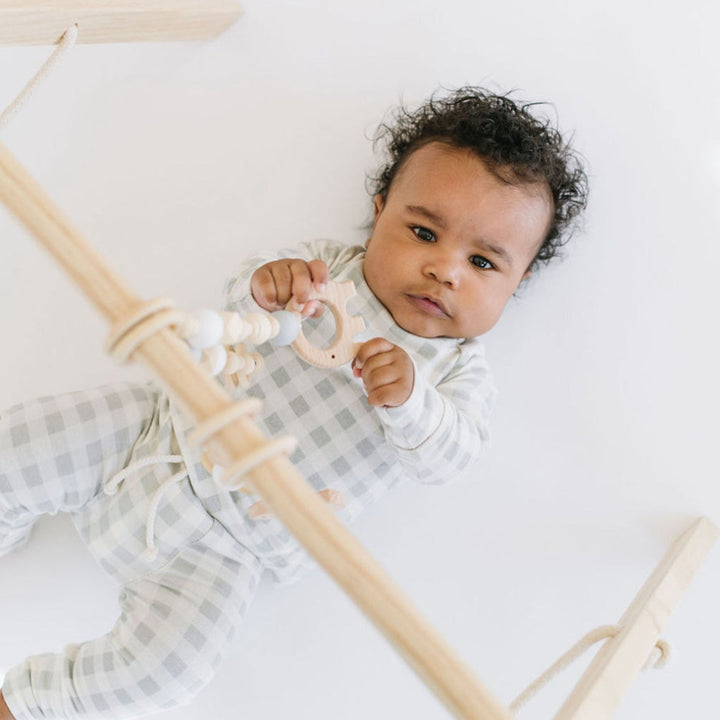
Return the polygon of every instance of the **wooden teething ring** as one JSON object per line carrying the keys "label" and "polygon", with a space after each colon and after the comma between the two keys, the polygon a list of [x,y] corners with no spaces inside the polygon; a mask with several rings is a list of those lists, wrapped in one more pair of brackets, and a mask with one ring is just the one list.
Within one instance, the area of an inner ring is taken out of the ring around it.
{"label": "wooden teething ring", "polygon": [[316,300],[321,302],[329,308],[333,315],[336,328],[335,336],[327,348],[319,348],[308,341],[301,328],[296,339],[291,346],[299,356],[310,364],[322,368],[328,368],[340,366],[354,359],[361,344],[353,341],[353,337],[366,328],[362,317],[349,315],[346,306],[348,300],[356,295],[353,282],[350,280],[342,282],[328,282],[323,292],[313,291],[308,300]]}

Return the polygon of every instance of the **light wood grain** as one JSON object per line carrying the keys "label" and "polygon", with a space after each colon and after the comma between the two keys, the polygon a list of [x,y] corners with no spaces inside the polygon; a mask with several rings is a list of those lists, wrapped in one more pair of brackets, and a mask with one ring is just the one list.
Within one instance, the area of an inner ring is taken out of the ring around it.
{"label": "light wood grain", "polygon": [[666,623],[718,537],[718,529],[708,518],[698,518],[675,542],[641,589],[620,621],[621,630],[617,635],[605,642],[556,716],[554,720],[606,720],[610,718],[650,655]]}
{"label": "light wood grain", "polygon": [[353,337],[364,330],[365,326],[362,317],[349,315],[347,308],[347,303],[356,293],[353,282],[349,280],[341,283],[335,282],[328,282],[324,291],[320,292],[313,290],[308,300],[320,300],[331,310],[335,323],[335,336],[327,347],[320,348],[311,344],[305,337],[301,328],[297,338],[292,344],[293,350],[309,364],[322,368],[330,368],[342,365],[353,360],[357,353],[361,344],[353,341]]}
{"label": "light wood grain", "polygon": [[78,24],[78,43],[110,43],[206,40],[216,37],[236,21],[242,11],[236,0],[0,0],[0,45],[55,45],[71,24]]}
{"label": "light wood grain", "polygon": [[[284,456],[276,456],[249,473],[248,480],[272,511],[375,624],[425,682],[456,717],[471,720],[511,720],[512,715],[477,678],[347,529]],[[54,257],[111,324],[119,322],[138,308],[140,300],[124,281],[115,275],[11,154],[0,144],[0,198]],[[145,341],[135,355],[165,386],[198,424],[229,408],[231,400],[220,385],[201,370],[184,343],[170,330],[164,330]],[[248,417],[240,417],[220,430],[208,444],[208,449],[221,466],[228,467],[268,441]]]}

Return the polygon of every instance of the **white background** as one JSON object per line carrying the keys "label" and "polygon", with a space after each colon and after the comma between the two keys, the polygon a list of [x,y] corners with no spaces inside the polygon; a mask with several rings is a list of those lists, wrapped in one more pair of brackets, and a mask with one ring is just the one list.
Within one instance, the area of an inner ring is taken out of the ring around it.
{"label": "white background", "polygon": [[[543,271],[511,302],[501,322],[486,338],[501,394],[494,420],[494,443],[486,462],[450,488],[404,487],[353,530],[495,694],[506,703],[589,628],[616,621],[675,537],[699,514],[720,520],[717,458],[720,158],[719,13],[715,0],[692,0],[679,4],[610,0],[482,3],[465,0],[366,0],[361,3],[278,0],[244,0],[245,15],[219,39],[202,43],[78,46],[1,138],[119,273],[144,297],[169,294],[184,308],[217,306],[224,277],[240,260],[258,250],[322,236],[362,243],[370,208],[364,176],[376,168],[370,136],[391,105],[418,102],[442,85],[483,84],[523,99],[553,101],[549,110],[589,162],[592,192],[584,230],[570,246],[567,259]],[[447,718],[448,714],[331,581],[320,572],[282,592],[265,584],[218,677],[192,706],[166,713],[167,720],[258,718]],[[6,211],[0,208],[0,405],[122,378],[145,378],[141,370],[116,367],[101,351],[107,327],[80,294]],[[66,517],[42,520],[30,547],[0,561],[0,672],[25,656],[106,632],[116,616],[116,589],[89,557]],[[716,547],[664,632],[676,651],[669,669],[641,674],[615,716],[623,720],[711,717],[717,712],[720,556]],[[50,48],[0,48],[0,104],[9,103],[47,56]],[[550,718],[582,670],[585,660],[552,683],[519,717]]]}

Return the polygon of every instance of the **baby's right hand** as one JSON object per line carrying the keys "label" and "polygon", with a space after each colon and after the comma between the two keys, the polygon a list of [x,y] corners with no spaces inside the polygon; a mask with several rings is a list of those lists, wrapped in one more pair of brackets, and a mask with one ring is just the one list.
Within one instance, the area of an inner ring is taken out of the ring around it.
{"label": "baby's right hand", "polygon": [[293,298],[300,307],[296,308],[305,316],[319,316],[323,310],[323,304],[318,301],[308,301],[313,288],[321,292],[330,277],[326,263],[320,260],[307,261],[295,258],[290,258],[269,262],[257,269],[251,277],[250,288],[253,298],[260,307],[271,312],[283,308]]}

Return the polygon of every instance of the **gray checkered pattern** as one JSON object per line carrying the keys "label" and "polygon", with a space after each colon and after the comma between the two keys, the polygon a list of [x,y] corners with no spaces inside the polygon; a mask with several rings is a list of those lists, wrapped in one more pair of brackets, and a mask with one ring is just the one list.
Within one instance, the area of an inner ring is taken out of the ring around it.
{"label": "gray checkered pattern", "polygon": [[0,553],[22,546],[39,514],[69,512],[85,541],[102,566],[122,584],[120,617],[108,635],[66,648],[63,653],[33,656],[7,672],[2,691],[17,720],[42,717],[63,719],[138,716],[187,701],[210,679],[254,595],[261,569],[259,562],[216,522],[194,493],[187,480],[171,486],[163,496],[154,531],[160,554],[152,560],[145,552],[145,529],[151,493],[178,467],[152,466],[126,478],[114,496],[104,495],[101,485],[126,465],[144,457],[177,453],[166,397],[150,386],[124,384],[33,401],[10,409],[0,417]]}
{"label": "gray checkered pattern", "polygon": [[[260,572],[268,568],[281,583],[295,579],[312,563],[276,518],[251,520],[246,512],[258,498],[218,488],[187,441],[190,423],[161,392],[150,386],[124,384],[34,401],[12,408],[0,417],[0,555],[24,544],[39,514],[68,512],[99,563],[122,584],[121,614],[114,628],[104,637],[68,647],[64,653],[31,657],[7,673],[2,691],[17,720],[133,717],[184,702],[208,681],[255,592]],[[344,495],[347,505],[340,515],[349,522],[406,476],[425,482],[448,482],[478,457],[487,441],[487,422],[495,392],[481,346],[475,341],[418,338],[401,330],[365,284],[362,272],[363,250],[321,241],[287,254],[325,259],[335,280],[353,279],[359,294],[349,310],[364,317],[368,328],[361,340],[382,335],[407,350],[416,364],[414,393],[402,407],[380,410],[368,406],[361,383],[347,366],[330,371],[308,366],[288,348],[259,347],[267,366],[255,375],[250,394],[264,400],[258,422],[270,436],[286,432],[300,440],[292,459],[315,489],[334,488]],[[183,468],[176,465],[150,465],[126,478],[115,495],[107,496],[101,488],[114,474],[140,459],[180,453],[185,459],[189,478],[166,487],[156,518],[155,541],[160,552],[154,559],[146,554],[145,534],[151,497],[163,481]],[[243,312],[258,311],[248,292],[249,275],[270,256],[250,262],[227,287],[229,307]],[[306,323],[305,334],[319,346],[335,334],[329,313],[316,324]]]}
{"label": "gray checkered pattern", "polygon": [[[263,408],[256,421],[270,435],[289,434],[298,438],[298,448],[291,458],[303,475],[316,489],[333,488],[343,493],[348,507],[339,514],[349,522],[407,476],[423,482],[442,483],[453,479],[480,456],[488,441],[487,424],[496,393],[481,344],[477,340],[425,339],[403,331],[367,287],[362,270],[365,249],[322,240],[280,253],[279,257],[321,258],[328,264],[333,280],[352,280],[359,295],[348,304],[350,312],[363,316],[367,328],[360,339],[382,336],[404,348],[415,361],[416,381],[412,396],[402,407],[378,410],[368,405],[361,381],[353,376],[349,365],[330,371],[309,366],[289,348],[257,347],[265,360],[265,367],[254,375],[248,393],[263,400]],[[273,519],[242,523],[245,527],[232,530],[262,556],[264,565],[282,582],[294,579],[310,562],[281,524]],[[227,307],[243,313],[258,311],[248,291],[251,272],[277,255],[251,259],[242,267],[239,275],[226,284]],[[320,321],[304,321],[304,332],[310,341],[321,347],[334,336],[334,323],[328,311]]]}

